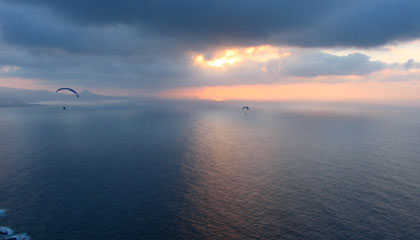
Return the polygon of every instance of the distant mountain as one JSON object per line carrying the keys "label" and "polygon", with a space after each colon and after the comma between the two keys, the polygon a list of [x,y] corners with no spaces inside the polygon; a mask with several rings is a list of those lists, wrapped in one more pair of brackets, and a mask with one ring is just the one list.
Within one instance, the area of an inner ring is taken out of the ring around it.
{"label": "distant mountain", "polygon": [[[45,90],[35,90],[19,89],[3,87],[0,87],[0,107],[7,107],[28,106],[36,104],[49,102],[56,101],[67,100],[67,99],[71,100],[75,98],[74,96],[65,94],[60,94],[53,92]],[[79,93],[80,97],[80,101],[86,102],[87,101],[99,101],[111,99],[119,99],[115,97],[99,95],[86,90]]]}

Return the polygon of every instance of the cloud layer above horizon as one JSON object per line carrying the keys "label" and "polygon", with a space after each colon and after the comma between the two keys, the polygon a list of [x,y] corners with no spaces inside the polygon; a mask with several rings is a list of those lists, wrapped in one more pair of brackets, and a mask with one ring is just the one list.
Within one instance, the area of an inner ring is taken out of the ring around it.
{"label": "cloud layer above horizon", "polygon": [[[176,88],[199,86],[219,86],[247,84],[271,84],[320,81],[324,82],[351,81],[357,78],[361,81],[399,81],[403,79],[414,80],[418,79],[419,62],[415,55],[392,62],[377,58],[368,51],[386,52],[391,50],[387,46],[397,46],[420,38],[420,2],[413,0],[374,0],[370,1],[310,0],[295,1],[221,0],[206,1],[184,0],[163,1],[149,0],[140,1],[94,0],[59,1],[55,0],[0,0],[0,77],[42,81],[44,85],[58,86],[62,85],[93,89],[139,89],[155,92]],[[347,54],[337,54],[335,50],[348,50]]]}

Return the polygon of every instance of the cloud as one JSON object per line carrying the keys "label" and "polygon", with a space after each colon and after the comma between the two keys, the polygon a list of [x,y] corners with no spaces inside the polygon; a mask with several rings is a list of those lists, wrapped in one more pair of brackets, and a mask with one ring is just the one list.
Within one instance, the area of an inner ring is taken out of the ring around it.
{"label": "cloud", "polygon": [[169,37],[181,39],[183,44],[202,44],[209,45],[214,44],[255,45],[264,43],[314,47],[343,46],[369,47],[382,45],[393,41],[413,39],[420,36],[420,30],[418,26],[420,22],[420,2],[413,0],[373,0],[369,1],[361,0],[348,1],[334,0],[305,0],[301,1],[289,0],[267,0],[263,2],[256,0],[215,0],[211,1],[181,0],[164,1],[148,0],[139,1],[135,0],[118,1],[114,0],[77,0],[67,1],[45,0],[4,0],[8,3],[42,7],[51,10],[57,15],[80,25],[99,26],[119,24],[130,26],[136,29]]}
{"label": "cloud", "polygon": [[15,77],[38,80],[39,79],[47,81],[55,85],[60,84],[84,87],[85,88],[106,87],[111,88],[116,87],[127,88],[146,88],[150,89],[176,86],[182,83],[181,79],[187,74],[187,69],[184,62],[190,61],[177,56],[178,61],[174,61],[172,57],[164,58],[144,58],[144,56],[108,55],[92,55],[72,54],[60,51],[56,52],[48,51],[48,53],[37,51],[29,51],[13,46],[8,46],[0,43],[0,68],[9,70],[7,71],[0,71],[0,77]]}
{"label": "cloud", "polygon": [[47,9],[13,4],[5,4],[0,1],[0,28],[1,32],[0,49],[0,77],[16,77],[36,80],[41,79],[56,84],[66,84],[89,88],[96,87],[125,87],[154,89],[179,85],[187,70],[186,66],[189,62],[182,51],[171,45],[177,42],[148,35],[142,36],[141,32],[123,24],[84,26],[62,17]]}
{"label": "cloud", "polygon": [[279,71],[284,75],[291,76],[310,77],[334,75],[359,75],[357,76],[365,75],[387,68],[388,65],[379,61],[371,61],[368,55],[357,53],[353,53],[346,56],[338,56],[321,52],[314,52],[312,53],[299,55],[286,59],[288,60],[270,64],[270,71],[278,72]]}
{"label": "cloud", "polygon": [[[420,9],[420,2],[412,0],[358,0],[352,1],[330,0],[267,0],[263,2],[256,0],[215,0],[211,1],[179,0],[166,1],[152,0],[128,0],[124,1],[110,0],[77,0],[67,1],[45,0],[0,0],[0,77],[42,80],[55,84],[74,85],[89,88],[134,88],[155,90],[184,86],[221,85],[289,82],[298,79],[302,81],[311,81],[311,77],[321,76],[354,75],[364,76],[387,69],[403,68],[407,71],[418,67],[418,62],[411,60],[403,64],[388,64],[371,60],[369,56],[358,53],[342,56],[338,56],[321,52],[318,47],[376,47],[387,43],[418,38],[420,34],[420,17],[417,13]],[[196,52],[203,53],[203,60],[212,59],[218,50],[234,47],[243,48],[262,45],[299,49],[287,57],[263,62],[248,58],[224,70],[209,70],[194,66],[189,54]]]}
{"label": "cloud", "polygon": [[336,80],[331,82],[340,81],[340,79],[349,80],[340,76],[361,77],[365,77],[376,72],[385,71],[389,69],[399,69],[406,71],[402,64],[389,64],[379,61],[372,61],[369,56],[357,52],[342,56],[335,55],[323,52],[319,50],[299,49],[284,49],[271,47],[270,49],[277,54],[271,54],[269,58],[264,59],[258,58],[254,59],[250,56],[234,55],[228,56],[242,59],[232,64],[227,64],[217,67],[211,65],[211,63],[216,62],[226,56],[222,54],[222,58],[216,58],[201,62],[195,66],[201,71],[195,72],[198,84],[213,85],[228,85],[278,83],[305,82],[318,81],[317,77],[328,77],[328,79],[335,78]]}
{"label": "cloud", "polygon": [[46,53],[61,51],[74,54],[83,54],[98,55],[111,54],[115,55],[154,54],[156,51],[164,49],[168,52],[173,48],[168,48],[167,40],[154,37],[152,34],[142,38],[139,32],[129,26],[122,24],[97,25],[86,26],[82,24],[78,24],[70,19],[64,18],[47,9],[24,6],[19,6],[0,3],[0,21],[1,37],[4,43],[20,47],[32,51],[39,51]]}
{"label": "cloud", "polygon": [[402,65],[405,69],[420,68],[420,63],[418,62],[413,59],[409,59],[407,62]]}

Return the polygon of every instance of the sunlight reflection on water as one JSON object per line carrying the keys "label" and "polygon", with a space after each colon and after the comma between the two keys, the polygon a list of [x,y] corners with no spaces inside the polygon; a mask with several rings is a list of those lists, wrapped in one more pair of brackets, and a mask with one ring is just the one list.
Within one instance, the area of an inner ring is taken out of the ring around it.
{"label": "sunlight reflection on water", "polygon": [[373,239],[417,239],[420,235],[416,221],[420,216],[420,209],[417,202],[420,197],[419,161],[420,157],[420,111],[416,109],[384,108],[335,110],[336,106],[310,109],[253,106],[246,117],[239,108],[219,105],[202,106],[162,104],[120,107],[72,107],[71,111],[63,111],[54,107],[39,107],[20,109],[0,109],[0,206],[14,212],[5,221],[4,225],[20,227],[16,231],[25,231],[36,239],[78,239],[82,238],[125,239],[202,238],[215,239],[326,239],[360,238]]}

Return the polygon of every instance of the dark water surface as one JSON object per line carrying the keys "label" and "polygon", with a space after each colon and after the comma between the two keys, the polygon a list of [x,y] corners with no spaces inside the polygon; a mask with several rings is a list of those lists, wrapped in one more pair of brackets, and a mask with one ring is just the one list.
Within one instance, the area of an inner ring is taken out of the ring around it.
{"label": "dark water surface", "polygon": [[118,107],[69,107],[65,112],[59,107],[40,107],[0,109],[0,208],[6,210],[7,217],[0,219],[0,226],[9,226],[17,232],[26,232],[34,239],[110,239],[114,240],[123,239],[420,239],[420,108],[341,106],[335,105],[304,107],[282,105],[254,106],[246,117],[238,106],[178,104],[160,104]]}

